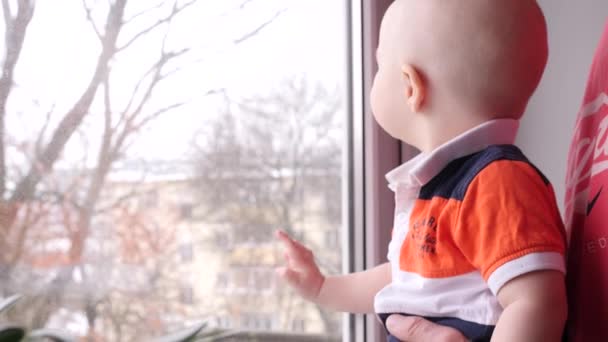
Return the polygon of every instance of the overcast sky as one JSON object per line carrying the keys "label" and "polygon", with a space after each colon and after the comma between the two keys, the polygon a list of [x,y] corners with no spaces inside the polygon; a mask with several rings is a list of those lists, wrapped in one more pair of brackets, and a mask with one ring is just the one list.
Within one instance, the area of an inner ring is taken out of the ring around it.
{"label": "overcast sky", "polygon": [[[258,93],[263,94],[277,87],[282,79],[302,75],[313,81],[320,81],[330,88],[339,87],[344,88],[347,63],[346,0],[253,0],[241,9],[237,9],[242,0],[211,0],[192,7],[178,19],[171,29],[169,44],[175,48],[194,47],[193,55],[181,62],[189,68],[176,76],[155,94],[152,103],[158,105],[187,100],[189,105],[162,118],[153,124],[143,137],[139,138],[129,153],[152,158],[172,159],[181,157],[187,151],[190,138],[209,116],[217,115],[219,103],[218,98],[202,97],[209,89],[225,88],[232,96],[246,96]],[[80,0],[37,1],[36,13],[27,35],[26,42],[16,74],[17,87],[9,103],[9,111],[20,114],[9,120],[8,126],[14,136],[25,136],[41,124],[44,113],[54,104],[58,114],[64,113],[75,101],[90,79],[100,47],[85,17]],[[116,109],[126,102],[134,81],[157,56],[160,36],[156,35],[145,40],[119,56],[113,66],[113,98]],[[101,113],[95,104],[94,111],[86,121],[90,143],[98,139]],[[278,12],[282,13],[271,24],[254,37],[238,45],[233,45],[232,41],[273,17]],[[82,149],[82,141],[73,140],[66,149],[66,155],[78,155]],[[101,26],[106,11],[102,8],[93,14]],[[155,17],[151,17],[133,25],[133,29],[140,28]],[[150,4],[149,0],[131,0],[129,4],[140,5]],[[137,7],[128,7],[134,13]]]}

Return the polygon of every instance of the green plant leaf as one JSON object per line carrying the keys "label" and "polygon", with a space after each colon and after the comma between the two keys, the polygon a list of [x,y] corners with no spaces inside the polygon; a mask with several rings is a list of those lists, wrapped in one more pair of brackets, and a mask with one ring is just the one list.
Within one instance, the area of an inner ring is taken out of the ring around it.
{"label": "green plant leaf", "polygon": [[199,322],[188,328],[168,334],[153,341],[155,342],[187,342],[192,341],[197,334],[207,326],[207,322]]}
{"label": "green plant leaf", "polygon": [[25,335],[25,329],[19,326],[7,324],[2,324],[0,327],[0,342],[18,342],[22,340]]}
{"label": "green plant leaf", "polygon": [[6,311],[11,308],[14,304],[22,298],[22,295],[18,294],[15,294],[0,301],[0,313]]}
{"label": "green plant leaf", "polygon": [[32,331],[29,335],[28,333],[28,338],[35,341],[39,340],[43,341],[62,342],[77,342],[76,338],[62,331],[54,329],[40,329]]}

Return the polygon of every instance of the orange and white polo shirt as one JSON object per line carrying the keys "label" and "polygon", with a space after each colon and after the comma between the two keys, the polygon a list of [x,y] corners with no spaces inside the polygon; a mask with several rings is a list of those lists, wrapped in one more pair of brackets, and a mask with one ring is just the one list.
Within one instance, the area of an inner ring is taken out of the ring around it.
{"label": "orange and white polo shirt", "polygon": [[396,204],[392,239],[389,245],[388,258],[392,268],[392,282],[375,296],[375,309],[377,313],[399,313],[427,317],[448,317],[486,327],[496,325],[502,309],[495,296],[506,282],[525,273],[541,270],[557,270],[565,273],[565,233],[551,185],[541,172],[531,164],[517,147],[513,146],[518,127],[518,120],[500,119],[487,122],[455,138],[428,154],[421,154],[387,174],[390,188],[394,191]]}

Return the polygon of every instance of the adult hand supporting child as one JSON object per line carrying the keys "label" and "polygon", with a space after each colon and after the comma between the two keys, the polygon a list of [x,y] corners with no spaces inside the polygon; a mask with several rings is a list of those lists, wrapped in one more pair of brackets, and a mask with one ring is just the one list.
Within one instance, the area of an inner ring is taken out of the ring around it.
{"label": "adult hand supporting child", "polygon": [[387,320],[387,328],[390,334],[402,341],[417,342],[424,342],[428,341],[441,342],[466,342],[468,341],[458,330],[436,324],[421,317],[412,316],[392,315]]}

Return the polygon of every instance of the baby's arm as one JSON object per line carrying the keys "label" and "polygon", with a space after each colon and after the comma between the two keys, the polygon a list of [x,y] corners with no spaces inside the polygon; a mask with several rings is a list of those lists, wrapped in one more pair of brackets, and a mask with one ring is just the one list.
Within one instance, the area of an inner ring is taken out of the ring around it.
{"label": "baby's arm", "polygon": [[498,292],[498,299],[504,310],[495,329],[492,339],[493,342],[502,341],[560,341],[567,316],[567,303],[564,276],[562,272],[556,271],[537,271],[520,276],[506,283]]}
{"label": "baby's arm", "polygon": [[391,281],[391,269],[389,263],[385,263],[365,271],[343,275],[326,277],[323,285],[319,294],[317,302],[323,306],[335,310],[343,312],[367,314],[374,313],[374,298],[376,294]]}
{"label": "baby's arm", "polygon": [[325,277],[319,270],[315,262],[313,253],[307,248],[298,242],[290,238],[286,233],[279,231],[276,237],[284,244],[285,251],[286,266],[277,270],[280,276],[301,296],[324,307],[338,311],[353,313],[374,313],[373,303],[375,294],[391,281],[391,273],[390,264],[386,263],[366,271],[345,275]]}

